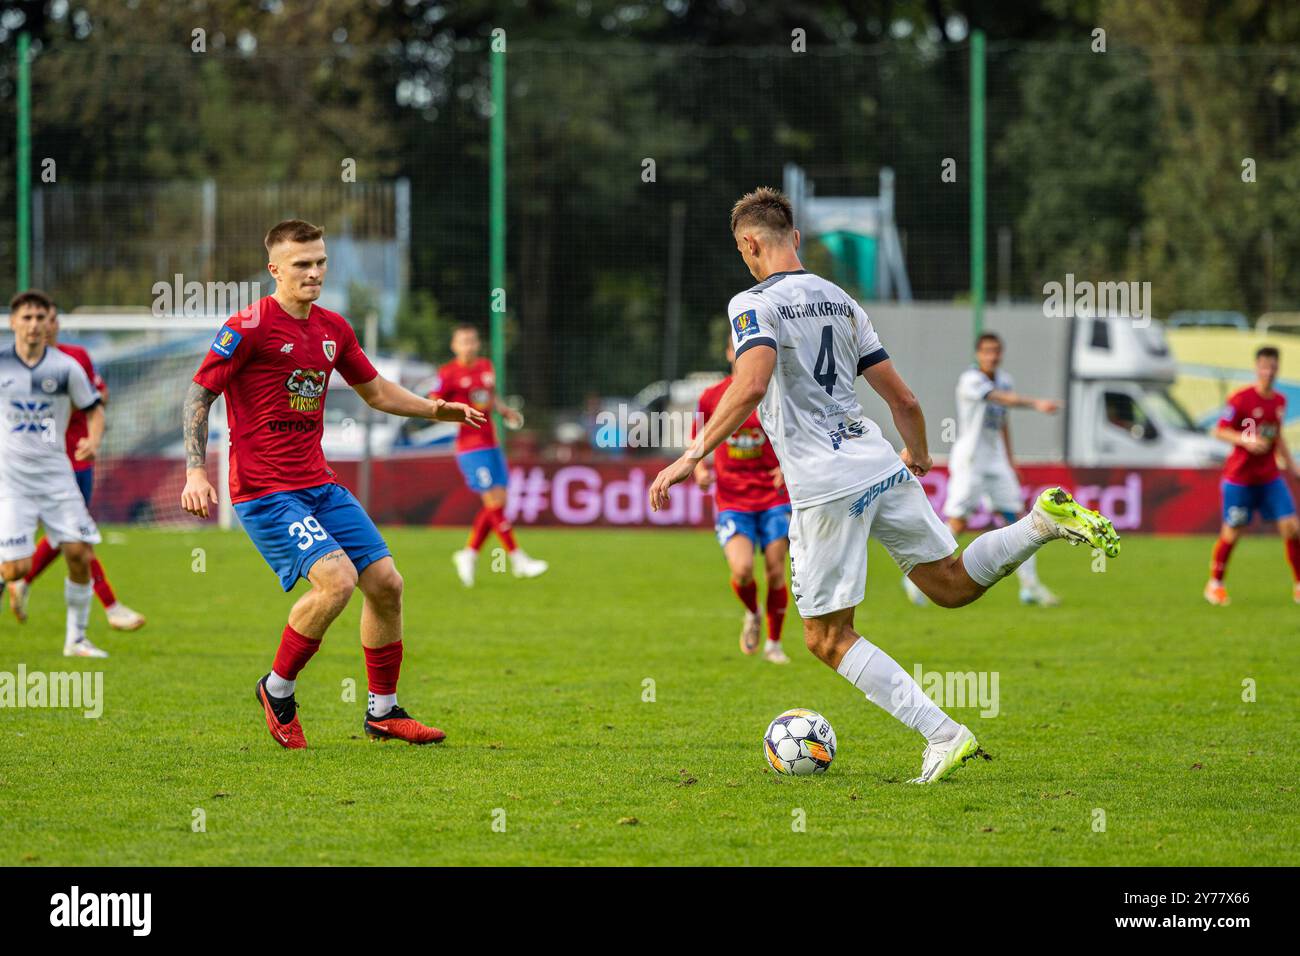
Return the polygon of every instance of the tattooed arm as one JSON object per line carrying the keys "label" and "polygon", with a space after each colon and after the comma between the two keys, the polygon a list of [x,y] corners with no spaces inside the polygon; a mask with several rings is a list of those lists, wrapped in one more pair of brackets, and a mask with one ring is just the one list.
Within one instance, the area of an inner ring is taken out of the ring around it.
{"label": "tattooed arm", "polygon": [[219,501],[216,490],[207,479],[206,460],[210,407],[219,395],[192,381],[185,399],[183,415],[184,440],[186,455],[186,482],[181,498],[181,506],[187,513],[206,518],[209,514],[209,503],[215,504]]}

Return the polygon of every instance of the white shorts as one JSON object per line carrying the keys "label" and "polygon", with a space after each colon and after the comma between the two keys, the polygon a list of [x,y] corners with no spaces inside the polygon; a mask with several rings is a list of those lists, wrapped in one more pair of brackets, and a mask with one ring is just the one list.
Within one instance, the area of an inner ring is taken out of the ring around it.
{"label": "white shorts", "polygon": [[956,461],[950,462],[948,489],[943,511],[946,518],[966,518],[978,510],[986,499],[992,511],[1019,515],[1024,505],[1020,482],[1006,460],[990,462],[977,462],[967,465]]}
{"label": "white shorts", "polygon": [[51,545],[58,546],[66,542],[75,541],[98,544],[101,540],[98,530],[79,491],[74,486],[70,491],[43,496],[0,496],[0,561],[9,562],[27,558],[35,552],[37,524],[43,525]]}
{"label": "white shorts", "polygon": [[919,481],[906,468],[863,491],[824,503],[793,511],[789,534],[793,592],[800,615],[806,619],[859,605],[865,597],[868,537],[877,538],[906,575],[917,565],[945,558],[957,550],[956,539],[932,507]]}

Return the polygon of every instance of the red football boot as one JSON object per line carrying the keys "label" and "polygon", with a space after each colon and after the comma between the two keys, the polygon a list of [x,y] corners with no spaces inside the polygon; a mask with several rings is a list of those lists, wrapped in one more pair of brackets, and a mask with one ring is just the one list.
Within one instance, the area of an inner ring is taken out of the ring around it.
{"label": "red football boot", "polygon": [[307,747],[304,734],[296,713],[296,702],[293,694],[286,698],[275,698],[268,693],[265,686],[266,676],[257,682],[256,697],[263,707],[267,726],[273,738],[285,749],[303,749]]}
{"label": "red football boot", "polygon": [[363,725],[366,734],[374,740],[397,739],[413,744],[439,743],[445,739],[445,733],[438,728],[424,725],[409,716],[405,710],[396,706],[381,720],[367,712]]}

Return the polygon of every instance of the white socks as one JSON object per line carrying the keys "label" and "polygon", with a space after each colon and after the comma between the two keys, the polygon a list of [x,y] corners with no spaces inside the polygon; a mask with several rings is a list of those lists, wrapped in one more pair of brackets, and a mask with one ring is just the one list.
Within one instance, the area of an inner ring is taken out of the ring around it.
{"label": "white socks", "polygon": [[382,695],[368,692],[368,713],[375,717],[382,717],[390,712],[397,704],[397,694]]}
{"label": "white socks", "polygon": [[968,575],[981,586],[990,587],[1024,562],[1045,543],[1052,539],[1053,535],[1036,527],[1032,512],[1010,525],[983,533],[972,542],[960,556]]}
{"label": "white socks", "polygon": [[296,680],[285,679],[272,670],[266,680],[265,685],[268,695],[277,698],[286,698],[295,694]]}
{"label": "white socks", "polygon": [[860,636],[857,641],[845,654],[836,671],[865,693],[868,700],[885,710],[909,727],[918,731],[932,743],[944,741],[956,733],[957,726],[924,692],[911,676],[886,653]]}
{"label": "white socks", "polygon": [[1022,588],[1027,589],[1034,589],[1038,587],[1040,583],[1036,570],[1036,554],[1031,553],[1017,569],[1017,577]]}
{"label": "white socks", "polygon": [[65,579],[66,628],[65,643],[72,644],[85,639],[93,593],[93,587],[91,583],[78,584],[69,579]]}

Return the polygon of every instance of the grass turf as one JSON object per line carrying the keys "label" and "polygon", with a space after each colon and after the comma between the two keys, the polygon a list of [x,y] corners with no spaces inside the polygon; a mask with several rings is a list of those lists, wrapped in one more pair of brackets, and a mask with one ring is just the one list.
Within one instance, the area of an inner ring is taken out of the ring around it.
{"label": "grass turf", "polygon": [[[858,612],[858,628],[909,670],[998,672],[999,714],[981,719],[976,708],[954,710],[992,755],[935,787],[912,787],[923,743],[806,652],[793,609],[785,631],[793,664],[781,668],[738,653],[739,614],[718,548],[708,533],[522,530],[523,544],[552,563],[547,576],[523,582],[492,571],[485,551],[476,589],[461,589],[447,556],[464,538],[453,530],[389,529],[388,537],[406,581],[406,654],[400,698],[409,711],[450,733],[440,748],[371,743],[361,735],[366,679],[357,640],[359,596],[332,629],[297,689],[310,750],[283,752],[266,732],[252,686],[270,663],[290,602],[242,534],[117,529],[99,552],[123,600],[150,615],[148,628],[131,636],[109,632],[97,607],[90,636],[114,654],[104,662],[63,659],[61,567],[35,585],[30,623],[0,622],[0,671],[103,670],[105,705],[99,720],[61,709],[0,710],[0,865],[429,864],[1276,865],[1300,862],[1295,766],[1297,614],[1277,539],[1250,539],[1236,549],[1229,578],[1234,605],[1212,609],[1199,596],[1210,545],[1206,539],[1130,537],[1104,573],[1091,573],[1088,553],[1053,542],[1040,556],[1040,573],[1066,602],[1058,609],[1021,608],[1013,580],[957,612],[906,605],[895,566],[873,543],[867,603]],[[828,774],[785,779],[767,770],[759,740],[769,719],[795,705],[820,710],[837,730],[840,750]],[[1255,681],[1257,701],[1243,702],[1244,680]],[[205,549],[206,571],[195,572],[195,548]]]}

